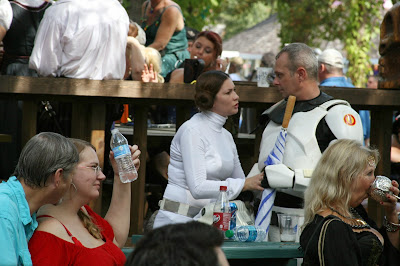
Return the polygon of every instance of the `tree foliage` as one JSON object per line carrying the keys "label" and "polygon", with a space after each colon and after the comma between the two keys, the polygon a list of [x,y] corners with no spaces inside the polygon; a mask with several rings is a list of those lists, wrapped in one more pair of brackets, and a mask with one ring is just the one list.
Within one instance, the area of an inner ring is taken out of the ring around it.
{"label": "tree foliage", "polygon": [[379,32],[379,26],[382,19],[380,12],[382,10],[383,0],[372,1],[368,0],[344,0],[340,1],[326,0],[315,1],[311,0],[307,0],[293,1],[288,0],[279,2],[277,9],[278,17],[281,24],[281,30],[280,35],[282,43],[302,42],[314,47],[318,47],[322,40],[333,40],[338,39],[343,42],[349,64],[348,75],[352,80],[355,86],[360,87],[364,87],[367,76],[370,70],[370,63],[369,52],[373,45],[372,40],[375,35]]}

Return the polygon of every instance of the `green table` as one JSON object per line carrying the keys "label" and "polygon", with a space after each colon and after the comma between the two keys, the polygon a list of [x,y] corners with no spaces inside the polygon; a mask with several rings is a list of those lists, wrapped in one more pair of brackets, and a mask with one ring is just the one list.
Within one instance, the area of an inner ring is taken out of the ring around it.
{"label": "green table", "polygon": [[[303,258],[303,253],[299,249],[299,243],[287,242],[238,242],[231,240],[225,240],[222,249],[224,252],[231,265],[261,265],[260,262],[264,265],[297,265],[296,258]],[[140,235],[132,235],[132,243],[136,243],[142,236]],[[122,251],[128,256],[133,250],[133,248],[123,248]]]}

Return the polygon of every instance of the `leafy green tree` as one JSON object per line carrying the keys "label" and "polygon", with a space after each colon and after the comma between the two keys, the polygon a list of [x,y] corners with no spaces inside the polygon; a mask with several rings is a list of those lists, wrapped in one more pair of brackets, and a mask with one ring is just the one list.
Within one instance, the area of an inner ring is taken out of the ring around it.
{"label": "leafy green tree", "polygon": [[360,87],[365,87],[366,78],[370,70],[370,61],[369,52],[373,44],[372,39],[379,31],[380,23],[382,19],[381,14],[383,0],[374,1],[366,0],[344,0],[340,1],[324,0],[317,1],[309,0],[305,0],[295,1],[288,0],[279,2],[277,6],[277,11],[281,27],[280,35],[282,43],[303,42],[310,46],[319,47],[321,40],[330,40],[339,39],[344,43],[349,63],[348,75],[352,80],[355,86]]}

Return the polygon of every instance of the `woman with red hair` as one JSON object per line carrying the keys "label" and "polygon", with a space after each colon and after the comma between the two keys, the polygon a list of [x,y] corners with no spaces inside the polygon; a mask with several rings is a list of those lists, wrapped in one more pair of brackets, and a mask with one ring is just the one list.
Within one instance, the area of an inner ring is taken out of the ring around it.
{"label": "woman with red hair", "polygon": [[[212,70],[218,70],[225,71],[227,63],[225,60],[220,59],[222,51],[222,40],[220,36],[216,33],[212,31],[202,31],[197,35],[190,52],[190,59],[200,59],[204,60],[204,68],[202,73]],[[166,82],[168,79],[170,83],[184,83],[184,68],[178,68],[170,73],[166,78]]]}

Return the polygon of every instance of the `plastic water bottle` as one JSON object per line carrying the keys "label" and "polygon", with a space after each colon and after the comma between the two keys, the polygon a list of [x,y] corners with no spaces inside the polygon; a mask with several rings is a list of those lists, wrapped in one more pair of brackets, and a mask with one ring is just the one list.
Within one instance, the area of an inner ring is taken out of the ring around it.
{"label": "plastic water bottle", "polygon": [[129,148],[127,139],[120,133],[118,129],[114,129],[110,132],[112,133],[111,141],[110,145],[112,150],[114,153],[114,157],[116,161],[118,166],[119,176],[122,183],[126,183],[131,182],[137,180],[138,174],[131,157],[131,153]]}
{"label": "plastic water bottle", "polygon": [[236,227],[232,230],[228,230],[225,232],[225,236],[239,242],[261,242],[265,239],[267,234],[265,230],[260,227],[251,225],[247,225],[243,226],[240,226]]}
{"label": "plastic water bottle", "polygon": [[220,190],[218,198],[214,205],[213,216],[213,226],[220,230],[226,232],[224,231],[229,230],[229,226],[231,218],[231,214],[230,210],[229,201],[227,195],[227,187],[225,186],[220,186]]}

